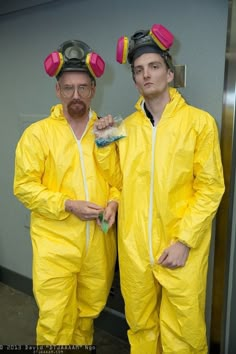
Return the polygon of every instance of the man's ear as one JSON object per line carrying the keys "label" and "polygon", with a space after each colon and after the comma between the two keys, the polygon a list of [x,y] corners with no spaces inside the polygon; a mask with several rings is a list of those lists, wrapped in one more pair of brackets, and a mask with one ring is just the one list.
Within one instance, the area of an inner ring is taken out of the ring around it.
{"label": "man's ear", "polygon": [[91,97],[92,99],[95,95],[96,91],[96,86],[97,85],[93,84],[91,90]]}
{"label": "man's ear", "polygon": [[171,83],[174,79],[174,72],[170,69],[168,69],[168,79],[167,77],[168,83]]}
{"label": "man's ear", "polygon": [[60,87],[58,82],[57,82],[55,87],[57,99],[58,97],[60,100]]}

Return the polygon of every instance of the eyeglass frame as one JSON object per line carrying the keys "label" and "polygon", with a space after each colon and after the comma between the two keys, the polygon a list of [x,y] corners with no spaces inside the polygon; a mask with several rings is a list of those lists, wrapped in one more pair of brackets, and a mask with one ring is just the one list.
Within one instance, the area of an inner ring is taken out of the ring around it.
{"label": "eyeglass frame", "polygon": [[[81,98],[85,99],[90,97],[91,96],[92,88],[94,87],[93,82],[90,88],[87,84],[78,85],[76,88],[75,85],[70,85],[66,84],[63,88],[60,83],[59,85],[60,91],[63,97],[66,98],[71,98],[73,97],[75,93],[75,89],[77,89],[77,93]],[[66,95],[65,92],[65,88],[69,89],[68,90],[73,88],[73,90],[70,95]],[[82,89],[88,89],[88,91],[87,95],[84,96],[80,91]]]}

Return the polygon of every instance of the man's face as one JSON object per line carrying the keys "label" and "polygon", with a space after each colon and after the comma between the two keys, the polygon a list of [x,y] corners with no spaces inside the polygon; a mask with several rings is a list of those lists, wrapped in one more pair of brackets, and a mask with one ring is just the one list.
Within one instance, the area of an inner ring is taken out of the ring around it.
{"label": "man's face", "polygon": [[63,106],[64,112],[68,114],[71,118],[78,119],[86,116],[89,110],[92,98],[94,97],[95,91],[95,85],[88,74],[84,72],[64,72],[60,78],[56,85],[56,90],[57,96],[60,100]]}
{"label": "man's face", "polygon": [[172,71],[168,69],[164,60],[159,54],[155,53],[144,53],[134,61],[133,71],[133,75],[136,87],[141,95],[145,97],[153,97],[158,96],[164,92],[168,89],[168,85],[173,79],[174,75]]}

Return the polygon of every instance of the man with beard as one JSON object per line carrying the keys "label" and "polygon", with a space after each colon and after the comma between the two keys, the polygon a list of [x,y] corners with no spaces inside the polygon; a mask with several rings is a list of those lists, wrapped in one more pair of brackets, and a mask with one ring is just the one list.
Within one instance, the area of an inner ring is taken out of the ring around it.
{"label": "man with beard", "polygon": [[[111,184],[115,185],[114,177],[121,173],[123,177],[123,183],[118,214],[118,251],[122,294],[124,298],[126,317],[130,328],[128,334],[132,354],[149,353],[204,354],[208,352],[206,336],[205,313],[205,302],[207,271],[212,221],[224,192],[224,184],[217,127],[214,119],[209,113],[189,105],[175,88],[169,86],[174,77],[174,69],[169,51],[174,39],[172,34],[162,25],[156,24],[149,30],[136,31],[130,39],[122,37],[118,40],[116,58],[119,63],[125,63],[127,58],[131,66],[134,83],[141,96],[135,106],[135,112],[123,121],[128,136],[103,148],[96,148],[97,159]],[[97,129],[103,129],[113,124],[112,116],[103,118],[97,122]],[[113,165],[117,154],[121,164]]]}
{"label": "man with beard", "polygon": [[[48,75],[56,77],[56,95],[62,103],[52,106],[50,116],[29,126],[24,132],[17,145],[15,159],[14,194],[31,212],[31,235],[33,251],[33,291],[39,310],[39,317],[37,325],[37,345],[51,344],[56,345],[91,345],[93,341],[93,322],[105,306],[112,282],[116,256],[116,245],[114,225],[119,196],[118,190],[110,187],[97,168],[93,156],[94,142],[93,125],[98,116],[91,108],[91,103],[96,91],[96,77],[100,77],[104,72],[105,64],[101,57],[92,51],[88,45],[81,41],[74,40],[65,42],[54,52],[48,55],[44,62],[45,69]],[[101,212],[108,223],[109,229],[106,235],[98,220]]]}

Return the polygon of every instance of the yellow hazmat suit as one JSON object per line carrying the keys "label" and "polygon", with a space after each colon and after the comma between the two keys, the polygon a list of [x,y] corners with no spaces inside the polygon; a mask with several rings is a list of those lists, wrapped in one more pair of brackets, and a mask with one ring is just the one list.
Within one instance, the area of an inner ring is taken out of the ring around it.
{"label": "yellow hazmat suit", "polygon": [[[123,188],[119,207],[118,232],[118,248],[122,292],[125,302],[126,317],[130,328],[128,333],[132,354],[177,353],[175,354],[207,353],[205,318],[205,300],[208,257],[211,234],[211,224],[224,191],[224,185],[217,127],[213,118],[206,112],[188,105],[182,97],[174,88],[170,88],[171,101],[167,105],[157,126],[153,127],[142,107],[143,97],[136,104],[137,111],[123,121],[128,136],[107,147],[95,149],[96,158],[110,182],[115,186],[119,170],[116,161],[119,156],[123,182]],[[158,265],[157,261],[164,249],[178,240],[188,245],[191,249],[185,266],[181,268],[171,269]]]}
{"label": "yellow hazmat suit", "polygon": [[64,118],[61,104],[52,108],[50,116],[28,127],[21,137],[16,149],[14,193],[23,204],[31,210],[31,234],[33,250],[33,290],[39,309],[39,318],[37,326],[37,344],[82,344],[92,344],[93,336],[93,319],[97,317],[105,305],[112,281],[116,256],[116,244],[114,228],[110,229],[106,235],[101,230],[94,221],[85,222],[65,211],[65,199],[90,201],[105,207],[109,200],[117,200],[119,195],[114,188],[110,188],[98,170],[93,157],[94,139],[92,128],[97,115],[91,111],[90,119],[85,132],[81,139],[77,141],[66,119]]}

